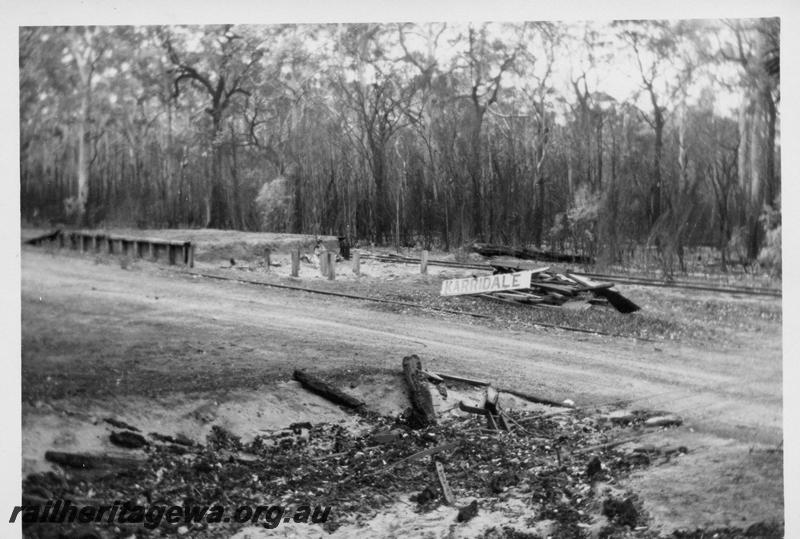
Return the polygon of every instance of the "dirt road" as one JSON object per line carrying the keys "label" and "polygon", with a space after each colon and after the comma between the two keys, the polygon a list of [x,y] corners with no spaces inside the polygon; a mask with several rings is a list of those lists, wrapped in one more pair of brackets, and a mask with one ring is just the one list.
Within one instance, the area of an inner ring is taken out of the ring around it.
{"label": "dirt road", "polygon": [[417,353],[432,368],[496,381],[502,385],[557,400],[572,399],[579,407],[618,401],[633,401],[630,406],[665,409],[682,414],[693,428],[737,438],[743,442],[781,442],[782,394],[780,327],[749,348],[707,349],[550,331],[499,331],[484,327],[467,317],[387,312],[365,302],[203,279],[147,265],[131,270],[85,258],[62,257],[26,249],[22,265],[23,398],[136,393],[158,394],[175,389],[189,391],[267,382],[275,378],[286,378],[294,367],[337,369],[359,367],[396,368],[404,354]]}

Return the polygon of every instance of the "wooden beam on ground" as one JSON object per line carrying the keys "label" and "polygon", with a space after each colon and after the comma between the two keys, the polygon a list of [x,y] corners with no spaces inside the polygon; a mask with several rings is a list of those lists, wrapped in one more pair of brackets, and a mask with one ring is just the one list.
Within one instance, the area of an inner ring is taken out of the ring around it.
{"label": "wooden beam on ground", "polygon": [[403,358],[402,364],[405,378],[408,389],[413,411],[412,424],[415,427],[423,428],[429,425],[435,425],[437,421],[430,391],[426,385],[425,376],[422,372],[422,367],[420,358],[416,355],[411,355]]}
{"label": "wooden beam on ground", "polygon": [[299,370],[295,370],[292,377],[301,384],[306,389],[330,401],[350,409],[357,409],[364,406],[363,402],[345,393],[317,377],[304,371]]}

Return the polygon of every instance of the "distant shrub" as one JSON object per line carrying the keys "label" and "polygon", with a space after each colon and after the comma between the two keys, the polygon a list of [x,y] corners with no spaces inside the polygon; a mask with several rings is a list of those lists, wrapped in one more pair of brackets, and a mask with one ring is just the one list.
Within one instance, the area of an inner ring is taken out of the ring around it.
{"label": "distant shrub", "polygon": [[288,228],[290,215],[291,197],[286,179],[280,176],[266,183],[260,189],[256,200],[256,204],[261,220],[261,230],[279,232],[284,231]]}

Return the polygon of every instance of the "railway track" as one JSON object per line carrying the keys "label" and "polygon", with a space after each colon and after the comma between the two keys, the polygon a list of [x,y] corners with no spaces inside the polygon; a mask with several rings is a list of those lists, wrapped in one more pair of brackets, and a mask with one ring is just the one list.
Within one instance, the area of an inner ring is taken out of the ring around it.
{"label": "railway track", "polygon": [[[682,281],[667,281],[631,276],[583,272],[577,272],[577,274],[597,279],[611,280],[617,283],[653,287],[683,289],[709,292],[774,297],[783,297],[780,289],[761,287],[718,286]],[[383,262],[390,262],[412,264],[420,264],[422,259],[397,255],[385,255],[362,253],[361,257],[365,259],[371,259]],[[442,260],[428,259],[428,265],[431,265],[461,269],[470,269],[491,271],[494,267],[489,264],[466,264]]]}

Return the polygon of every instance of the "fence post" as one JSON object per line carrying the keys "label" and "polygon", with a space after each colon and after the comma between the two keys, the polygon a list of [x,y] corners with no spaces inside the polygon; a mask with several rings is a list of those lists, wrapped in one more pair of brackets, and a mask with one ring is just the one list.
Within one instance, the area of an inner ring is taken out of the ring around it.
{"label": "fence post", "polygon": [[336,253],[332,251],[328,251],[327,255],[328,259],[328,280],[335,280],[336,255]]}
{"label": "fence post", "polygon": [[321,276],[327,276],[328,272],[328,261],[327,250],[318,256],[319,260],[320,268],[320,272]]}
{"label": "fence post", "polygon": [[268,272],[270,271],[271,261],[271,249],[266,247],[265,252],[265,256],[264,254],[266,270]]}
{"label": "fence post", "polygon": [[195,245],[195,244],[190,242],[187,242],[188,253],[188,266],[193,269],[194,265]]}
{"label": "fence post", "polygon": [[299,277],[300,253],[299,248],[291,251],[291,277]]}
{"label": "fence post", "polygon": [[153,242],[149,241],[148,242],[148,246],[149,256],[151,260],[155,261],[157,258],[157,250]]}
{"label": "fence post", "polygon": [[427,250],[423,250],[421,259],[420,270],[421,274],[427,274],[428,259],[429,251]]}
{"label": "fence post", "polygon": [[360,252],[355,252],[353,255],[353,273],[356,275],[360,275]]}
{"label": "fence post", "polygon": [[175,246],[171,243],[168,244],[168,264],[171,265],[175,265],[175,258],[176,260],[175,251]]}

